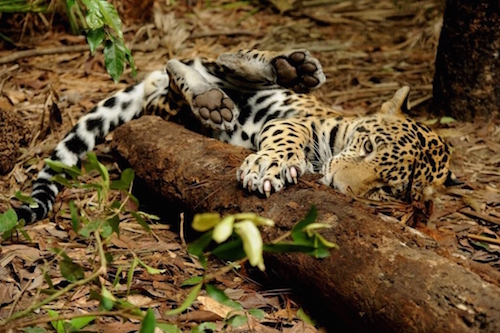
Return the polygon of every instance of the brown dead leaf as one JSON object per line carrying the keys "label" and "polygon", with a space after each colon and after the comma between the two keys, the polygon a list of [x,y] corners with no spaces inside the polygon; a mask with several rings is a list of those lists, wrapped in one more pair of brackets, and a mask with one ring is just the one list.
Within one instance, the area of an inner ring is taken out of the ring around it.
{"label": "brown dead leaf", "polygon": [[313,326],[302,321],[299,322],[297,322],[292,328],[284,330],[282,331],[285,333],[285,332],[290,333],[315,333],[319,331]]}
{"label": "brown dead leaf", "polygon": [[5,267],[9,263],[15,258],[18,257],[25,261],[31,263],[41,258],[42,252],[35,248],[24,245],[18,244],[10,245],[2,247],[2,257],[0,260],[0,266]]}
{"label": "brown dead leaf", "polygon": [[185,321],[192,322],[192,321],[200,323],[203,322],[213,322],[218,321],[223,319],[224,318],[210,311],[200,310],[194,310],[181,315],[178,318],[179,321]]}
{"label": "brown dead leaf", "polygon": [[149,297],[143,295],[137,294],[133,294],[135,295],[130,295],[127,297],[127,301],[134,305],[138,307],[151,307],[152,299]]}
{"label": "brown dead leaf", "polygon": [[4,283],[0,284],[0,306],[5,306],[5,305],[13,302],[16,295],[20,292],[19,288],[12,283]]}
{"label": "brown dead leaf", "polygon": [[234,312],[236,310],[235,309],[228,306],[222,304],[207,296],[198,296],[197,299],[202,305],[202,309],[213,313],[221,317],[222,318],[226,318],[226,317],[230,312]]}
{"label": "brown dead leaf", "polygon": [[260,308],[265,307],[270,305],[267,298],[256,292],[252,292],[254,293],[249,293],[244,295],[244,296],[239,299],[239,303],[242,304],[243,307],[247,309],[254,308]]}

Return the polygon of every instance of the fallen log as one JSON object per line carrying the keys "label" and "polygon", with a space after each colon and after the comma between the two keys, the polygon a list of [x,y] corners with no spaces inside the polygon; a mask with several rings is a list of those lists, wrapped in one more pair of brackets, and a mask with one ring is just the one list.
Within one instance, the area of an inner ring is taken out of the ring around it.
{"label": "fallen log", "polygon": [[239,187],[235,178],[235,171],[248,153],[245,149],[234,147],[189,131],[178,125],[152,117],[143,117],[116,130],[113,143],[114,150],[131,165],[138,176],[173,205],[180,205],[189,211],[201,212],[214,211],[224,214],[252,211],[274,220],[279,228],[267,228],[264,237],[268,240],[275,239],[304,216],[313,203],[317,206],[320,221],[332,224],[333,228],[322,232],[325,238],[338,244],[341,249],[333,251],[331,257],[321,260],[300,254],[274,254],[266,256],[266,267],[279,276],[280,281],[294,288],[299,295],[309,296],[309,308],[314,316],[326,315],[320,321],[332,330],[340,325],[362,332],[500,332],[500,288],[483,280],[479,276],[434,252],[435,243],[403,226],[383,221],[364,205],[346,197],[314,182],[302,181],[267,199],[247,193]]}

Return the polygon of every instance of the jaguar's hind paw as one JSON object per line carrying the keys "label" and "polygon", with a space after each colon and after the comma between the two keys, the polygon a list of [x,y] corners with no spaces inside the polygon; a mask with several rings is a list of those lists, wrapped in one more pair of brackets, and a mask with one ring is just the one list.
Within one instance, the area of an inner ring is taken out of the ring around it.
{"label": "jaguar's hind paw", "polygon": [[277,83],[283,87],[292,89],[297,92],[308,91],[317,88],[324,83],[326,79],[322,69],[322,67],[318,60],[311,56],[307,50],[297,50],[292,52],[288,55],[281,55],[275,58],[272,62],[275,69],[277,78]]}

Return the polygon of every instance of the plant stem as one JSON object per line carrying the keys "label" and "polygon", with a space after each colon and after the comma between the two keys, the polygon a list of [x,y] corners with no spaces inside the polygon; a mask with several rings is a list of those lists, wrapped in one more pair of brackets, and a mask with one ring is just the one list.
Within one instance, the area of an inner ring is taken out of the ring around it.
{"label": "plant stem", "polygon": [[55,300],[76,287],[83,285],[93,280],[102,275],[106,275],[106,260],[104,251],[102,243],[98,230],[94,232],[94,234],[98,245],[101,263],[99,269],[86,278],[75,282],[62,289],[55,293],[38,303],[33,304],[26,309],[22,311],[15,313],[0,324],[0,328],[1,327],[13,321],[26,316],[34,310],[38,309],[47,304]]}

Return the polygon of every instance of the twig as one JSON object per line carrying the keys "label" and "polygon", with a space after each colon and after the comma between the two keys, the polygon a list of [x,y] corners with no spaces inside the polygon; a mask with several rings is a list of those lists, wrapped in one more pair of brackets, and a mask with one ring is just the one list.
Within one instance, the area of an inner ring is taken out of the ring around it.
{"label": "twig", "polygon": [[194,33],[189,36],[188,39],[194,39],[210,37],[227,36],[234,36],[238,35],[249,36],[259,36],[262,34],[246,30],[232,30],[230,31],[213,31],[197,33]]}
{"label": "twig", "polygon": [[246,256],[245,258],[232,262],[225,266],[219,269],[215,272],[214,273],[205,275],[203,279],[205,283],[214,279],[219,276],[223,275],[227,273],[241,265],[248,260]]}
{"label": "twig", "polygon": [[15,320],[26,316],[36,309],[40,308],[45,305],[55,300],[76,287],[83,285],[97,278],[102,275],[106,275],[106,260],[104,251],[101,239],[99,234],[100,230],[94,232],[99,249],[101,264],[98,270],[93,273],[88,277],[84,279],[75,282],[55,293],[38,303],[33,304],[26,309],[22,311],[16,313],[9,317],[4,321],[0,323],[0,327],[1,327]]}
{"label": "twig", "polygon": [[[17,61],[25,58],[44,55],[48,55],[68,53],[72,53],[90,51],[89,46],[87,45],[72,45],[68,46],[62,46],[50,48],[39,48],[14,52],[6,56],[0,57],[0,64],[4,64]],[[146,52],[154,50],[155,48],[151,46],[143,45],[132,45],[132,51],[137,51]],[[104,48],[100,45],[96,50],[101,50]]]}
{"label": "twig", "polygon": [[34,325],[44,323],[60,321],[65,320],[70,320],[74,318],[86,317],[95,316],[121,316],[125,317],[125,315],[130,318],[141,319],[143,317],[130,313],[131,314],[126,313],[132,310],[136,310],[133,308],[129,308],[131,309],[126,309],[118,311],[102,312],[87,313],[83,313],[63,315],[55,317],[47,317],[41,318],[34,320],[20,323],[16,323],[16,328],[20,328]]}
{"label": "twig", "polygon": [[488,237],[477,235],[471,234],[467,234],[467,237],[471,239],[485,242],[493,244],[500,245],[500,240]]}
{"label": "twig", "polygon": [[65,46],[50,48],[40,48],[28,50],[18,51],[5,56],[0,58],[0,64],[4,64],[16,61],[20,59],[36,56],[57,54],[66,53],[80,52],[89,51],[89,45],[72,45],[70,46]]}
{"label": "twig", "polygon": [[9,312],[8,317],[10,317],[14,311],[15,308],[18,302],[24,293],[31,284],[33,280],[31,280],[27,282],[20,292],[16,297]]}
{"label": "twig", "polygon": [[458,212],[460,212],[470,217],[472,217],[480,219],[493,224],[500,225],[500,219],[484,214],[478,213],[470,209],[466,208],[467,209],[462,209]]}

